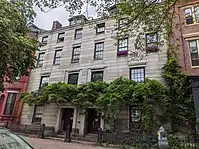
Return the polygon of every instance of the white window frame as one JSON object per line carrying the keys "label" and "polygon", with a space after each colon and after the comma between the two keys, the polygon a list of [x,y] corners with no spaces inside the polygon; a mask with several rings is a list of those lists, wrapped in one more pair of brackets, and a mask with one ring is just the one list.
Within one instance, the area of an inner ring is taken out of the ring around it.
{"label": "white window frame", "polygon": [[[198,59],[199,61],[199,39],[191,39],[189,40],[188,41],[188,46],[190,58],[190,63],[192,68],[199,67],[199,65],[193,66],[192,64],[192,60],[196,60]],[[197,48],[198,58],[194,58],[192,59],[192,55],[190,55],[195,53],[191,53],[190,46],[190,41],[193,41],[196,40],[196,44]]]}
{"label": "white window frame", "polygon": [[[197,15],[199,15],[199,13],[197,14],[196,15],[195,9],[197,6],[199,10],[199,3],[198,5],[196,4],[194,5],[190,5],[186,7],[184,7],[182,8],[184,13],[185,24],[188,26],[189,25],[191,25],[199,23],[199,18],[197,22],[196,19],[197,21],[196,16]],[[191,15],[193,18],[193,23],[192,24],[188,24],[186,23],[186,19],[185,10],[190,8],[191,10]]]}

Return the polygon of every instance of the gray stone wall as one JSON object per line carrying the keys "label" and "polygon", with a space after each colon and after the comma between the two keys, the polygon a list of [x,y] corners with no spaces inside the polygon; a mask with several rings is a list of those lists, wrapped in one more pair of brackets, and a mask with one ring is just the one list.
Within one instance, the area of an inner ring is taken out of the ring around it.
{"label": "gray stone wall", "polygon": [[[41,76],[49,74],[50,76],[50,83],[54,83],[62,81],[67,83],[68,79],[68,74],[75,71],[79,73],[79,77],[78,84],[86,83],[91,80],[91,73],[93,69],[98,69],[104,71],[104,81],[109,82],[121,76],[129,78],[129,68],[144,66],[145,68],[145,76],[146,78],[162,80],[161,75],[160,77],[161,70],[166,60],[166,54],[167,46],[165,45],[159,48],[162,49],[158,52],[148,54],[144,60],[138,61],[129,61],[129,56],[117,56],[117,46],[114,44],[118,42],[112,38],[111,30],[105,31],[105,34],[96,35],[96,29],[88,25],[83,26],[82,39],[75,40],[74,37],[75,29],[82,28],[82,26],[64,27],[58,30],[46,32],[40,34],[38,40],[41,41],[43,36],[48,36],[48,40],[47,45],[41,47],[40,51],[45,51],[45,54],[43,67],[37,68],[31,71],[28,88],[28,92],[37,90],[39,87]],[[58,110],[57,105],[53,104],[48,104],[50,105],[45,105],[42,122],[50,126],[56,125],[57,114]],[[30,124],[31,122],[34,109],[32,106],[30,107],[25,104],[23,108],[21,119],[21,124]],[[94,60],[94,47],[95,43],[100,41],[104,41],[104,47],[103,60]],[[71,63],[72,54],[73,46],[81,45],[80,59],[79,63]],[[55,50],[61,48],[62,50],[61,65],[53,65],[53,62]],[[60,32],[65,32],[65,37],[64,42],[57,43],[57,39],[58,33],[62,33]],[[114,28],[115,22],[114,20],[106,20],[106,28]],[[129,50],[132,50],[134,47],[134,40],[130,39],[129,42]],[[100,22],[104,22],[102,19]],[[38,55],[39,51],[36,54]],[[126,114],[129,112],[125,112]]]}

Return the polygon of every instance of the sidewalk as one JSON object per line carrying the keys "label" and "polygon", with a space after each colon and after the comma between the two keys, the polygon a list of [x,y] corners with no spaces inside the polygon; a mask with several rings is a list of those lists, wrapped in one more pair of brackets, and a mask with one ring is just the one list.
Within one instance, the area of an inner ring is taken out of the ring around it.
{"label": "sidewalk", "polygon": [[[34,149],[105,149],[105,147],[100,147],[98,146],[94,143],[91,144],[90,142],[82,142],[76,143],[78,142],[73,141],[70,143],[63,142],[63,140],[58,139],[54,140],[54,138],[46,139],[35,138],[23,136],[22,137],[34,147],[36,148]],[[106,149],[108,149],[107,147]]]}

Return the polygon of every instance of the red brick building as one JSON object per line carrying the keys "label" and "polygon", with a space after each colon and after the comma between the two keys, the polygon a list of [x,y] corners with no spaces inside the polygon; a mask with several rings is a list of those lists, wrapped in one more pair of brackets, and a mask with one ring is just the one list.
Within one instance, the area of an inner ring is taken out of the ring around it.
{"label": "red brick building", "polygon": [[182,69],[188,76],[192,82],[193,93],[194,97],[196,115],[197,127],[198,131],[199,129],[199,0],[186,0],[188,1],[181,2],[176,4],[175,9],[175,17],[172,30],[173,32],[171,40],[171,44],[177,46],[176,51],[179,65],[183,68]]}
{"label": "red brick building", "polygon": [[[6,123],[4,122],[15,123],[19,123],[20,119],[21,112],[23,107],[23,103],[20,99],[20,94],[21,92],[25,92],[27,89],[29,76],[22,76],[18,78],[15,78],[19,80],[16,82],[11,83],[5,82],[4,81],[4,85],[5,91],[4,92],[0,94],[0,123]],[[30,25],[32,26],[29,26],[31,30],[30,35],[31,37],[36,38],[39,30],[39,28],[34,25]]]}
{"label": "red brick building", "polygon": [[171,42],[174,45],[178,47],[177,50],[178,61],[184,72],[189,76],[199,76],[199,4],[199,0],[188,0],[190,1],[183,2],[176,4],[175,13],[175,17],[173,25],[173,34]]}

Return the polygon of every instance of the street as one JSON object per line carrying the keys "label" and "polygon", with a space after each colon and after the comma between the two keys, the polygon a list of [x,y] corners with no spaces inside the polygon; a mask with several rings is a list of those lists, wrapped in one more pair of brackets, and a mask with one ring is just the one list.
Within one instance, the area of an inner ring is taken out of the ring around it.
{"label": "street", "polygon": [[91,144],[87,144],[73,143],[67,143],[60,141],[55,140],[43,139],[35,138],[23,137],[24,139],[34,147],[36,148],[34,149],[104,149],[106,148],[96,146]]}

